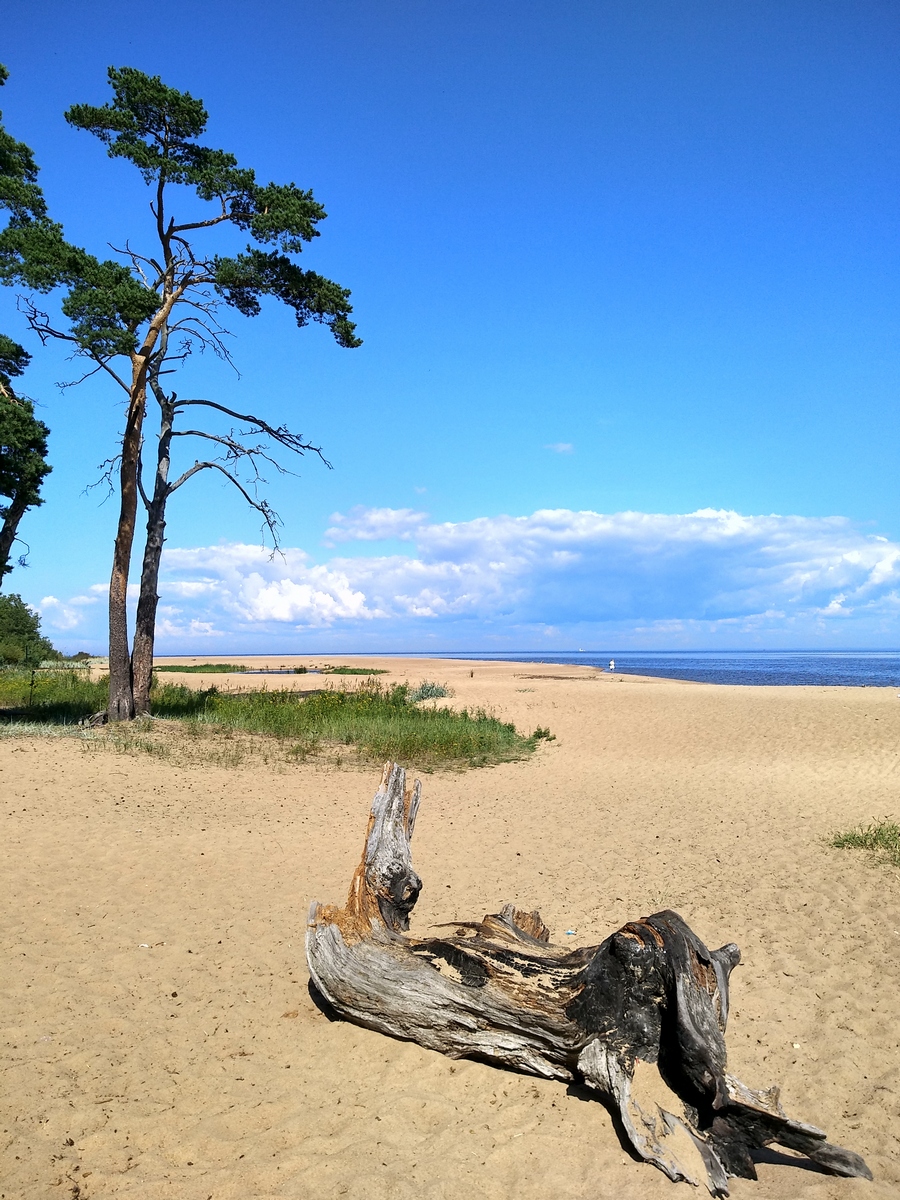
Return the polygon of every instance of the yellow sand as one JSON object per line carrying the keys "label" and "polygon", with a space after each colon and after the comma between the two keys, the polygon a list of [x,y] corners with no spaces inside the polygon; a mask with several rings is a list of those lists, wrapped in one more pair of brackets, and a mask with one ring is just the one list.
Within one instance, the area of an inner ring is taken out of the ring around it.
{"label": "yellow sand", "polygon": [[[182,766],[145,754],[118,754],[63,739],[1,739],[0,746],[3,984],[0,1194],[8,1200],[54,1197],[212,1200],[480,1200],[653,1200],[690,1194],[624,1150],[605,1108],[574,1088],[461,1062],[324,1017],[309,998],[302,943],[308,902],[344,899],[380,773],[316,765]],[[773,1155],[759,1165],[760,1182],[732,1181],[732,1196],[770,1200],[900,1197],[900,873],[823,844],[830,831],[885,814],[897,819],[900,700],[895,689],[717,687],[602,675],[588,668],[385,659],[391,678],[448,680],[459,704],[487,704],[525,730],[548,725],[558,738],[527,761],[472,772],[427,774],[413,850],[425,884],[413,928],[496,910],[505,899],[540,910],[558,942],[594,944],[628,919],[673,906],[711,946],[736,940],[745,960],[733,975],[730,1069],[754,1087],[781,1082],[785,1109],[866,1156],[876,1182],[836,1180]],[[323,686],[320,676],[294,676],[269,685]],[[271,665],[324,661],[273,656]]]}

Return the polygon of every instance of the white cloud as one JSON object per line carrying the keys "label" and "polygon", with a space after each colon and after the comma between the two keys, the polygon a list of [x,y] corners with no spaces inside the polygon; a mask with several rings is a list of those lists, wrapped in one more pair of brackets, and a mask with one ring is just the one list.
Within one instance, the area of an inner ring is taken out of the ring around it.
{"label": "white cloud", "polygon": [[574,446],[572,443],[562,442],[545,444],[544,448],[559,454],[570,454],[574,452]]}
{"label": "white cloud", "polygon": [[382,614],[370,608],[362,591],[352,586],[347,573],[328,566],[311,564],[305,552],[294,548],[276,556],[258,546],[230,544],[191,550],[172,549],[165,552],[163,560],[167,578],[163,587],[167,600],[181,602],[170,607],[174,616],[192,608],[222,613],[231,627],[257,626],[272,623],[308,627],[327,626],[339,620],[367,620]]}
{"label": "white cloud", "polygon": [[43,624],[53,629],[65,632],[75,629],[81,625],[84,617],[83,606],[92,602],[92,598],[79,596],[73,597],[67,602],[62,602],[56,596],[49,595],[42,598],[37,608]]}
{"label": "white cloud", "polygon": [[347,514],[336,513],[330,518],[333,524],[325,531],[326,543],[331,544],[355,540],[360,541],[373,541],[397,538],[408,539],[412,532],[420,527],[427,518],[427,514],[410,509],[372,508],[357,506]]}
{"label": "white cloud", "polygon": [[746,516],[732,511],[705,509],[681,515],[628,512],[612,514],[549,508],[520,518],[505,515],[438,524],[411,509],[358,509],[331,518],[331,541],[364,543],[393,537],[409,542],[409,553],[337,555],[320,564],[298,548],[273,557],[260,547],[234,544],[164,552],[160,638],[174,643],[220,635],[242,649],[250,637],[322,637],[321,645],[426,648],[440,638],[447,647],[509,646],[521,648],[555,639],[562,646],[614,634],[619,645],[712,644],[810,644],[833,635],[846,643],[894,644],[900,637],[900,544],[869,533],[842,517]]}

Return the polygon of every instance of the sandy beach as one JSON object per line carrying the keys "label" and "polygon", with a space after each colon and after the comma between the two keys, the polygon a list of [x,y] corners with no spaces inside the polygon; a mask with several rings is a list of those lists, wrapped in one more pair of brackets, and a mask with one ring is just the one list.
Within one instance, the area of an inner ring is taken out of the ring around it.
{"label": "sandy beach", "polygon": [[[253,1200],[346,1197],[350,1200],[654,1200],[691,1194],[625,1150],[605,1107],[573,1088],[439,1055],[326,1017],[310,999],[302,942],[309,901],[342,901],[359,855],[380,767],[248,760],[233,766],[126,752],[73,737],[0,738],[3,986],[0,1013],[3,1049],[1,1196],[5,1199]],[[427,773],[413,849],[424,887],[413,928],[496,911],[505,900],[540,910],[556,941],[595,944],[627,920],[670,906],[711,946],[737,941],[744,961],[734,973],[728,1043],[731,1069],[753,1087],[781,1083],[784,1108],[866,1157],[875,1182],[832,1178],[775,1151],[758,1164],[759,1182],[732,1180],[731,1193],[742,1200],[833,1200],[900,1197],[900,872],[825,844],[829,833],[875,817],[898,817],[900,702],[896,689],[730,687],[608,675],[589,668],[413,659],[342,659],[385,669],[385,680],[446,680],[458,705],[487,705],[526,732],[543,725],[557,737],[526,760],[478,770]],[[263,677],[181,676],[196,686],[259,686]],[[273,676],[268,686],[322,687],[321,675]],[[270,666],[324,661],[272,656]]]}

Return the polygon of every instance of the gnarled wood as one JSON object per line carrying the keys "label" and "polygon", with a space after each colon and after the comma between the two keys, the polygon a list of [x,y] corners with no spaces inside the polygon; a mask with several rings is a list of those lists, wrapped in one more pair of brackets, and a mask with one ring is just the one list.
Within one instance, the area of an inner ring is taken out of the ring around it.
{"label": "gnarled wood", "polygon": [[510,904],[479,922],[452,923],[446,936],[416,938],[408,935],[409,915],[423,886],[412,866],[410,848],[420,796],[420,784],[406,792],[404,769],[387,763],[371,811],[364,850],[344,908],[311,904],[307,932],[307,958],[313,983],[338,1013],[361,1025],[457,1057],[478,1058],[548,1078],[581,1081],[608,1099],[617,1109],[634,1150],[673,1179],[705,1184],[713,1195],[726,1196],[728,1176],[756,1177],[751,1151],[773,1142],[800,1152],[832,1174],[872,1178],[863,1159],[851,1151],[829,1144],[821,1130],[786,1117],[775,1088],[756,1092],[728,1074],[724,1033],[728,1016],[729,977],[741,954],[733,943],[710,952],[677,914],[667,910],[628,924],[596,947],[572,950],[553,945],[538,912],[524,913]]}

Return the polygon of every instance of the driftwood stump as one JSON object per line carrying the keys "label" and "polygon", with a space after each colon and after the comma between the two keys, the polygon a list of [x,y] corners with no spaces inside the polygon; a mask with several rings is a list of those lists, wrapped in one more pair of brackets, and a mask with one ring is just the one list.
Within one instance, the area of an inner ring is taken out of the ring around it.
{"label": "driftwood stump", "polygon": [[734,943],[710,952],[677,914],[667,910],[628,924],[598,946],[573,950],[553,945],[538,912],[522,912],[510,904],[480,921],[453,923],[447,937],[408,937],[409,916],[423,885],[412,867],[410,847],[420,796],[420,783],[406,792],[404,769],[388,763],[371,810],[364,851],[344,907],[310,905],[306,947],[312,983],[338,1013],[361,1025],[457,1057],[471,1057],[548,1078],[580,1081],[599,1092],[617,1111],[634,1150],[673,1179],[705,1184],[714,1196],[728,1195],[727,1177],[757,1178],[751,1151],[772,1142],[802,1153],[829,1173],[872,1178],[861,1156],[827,1142],[823,1131],[785,1116],[777,1087],[756,1091],[727,1073],[724,1033],[728,1015],[729,975],[741,956]]}

